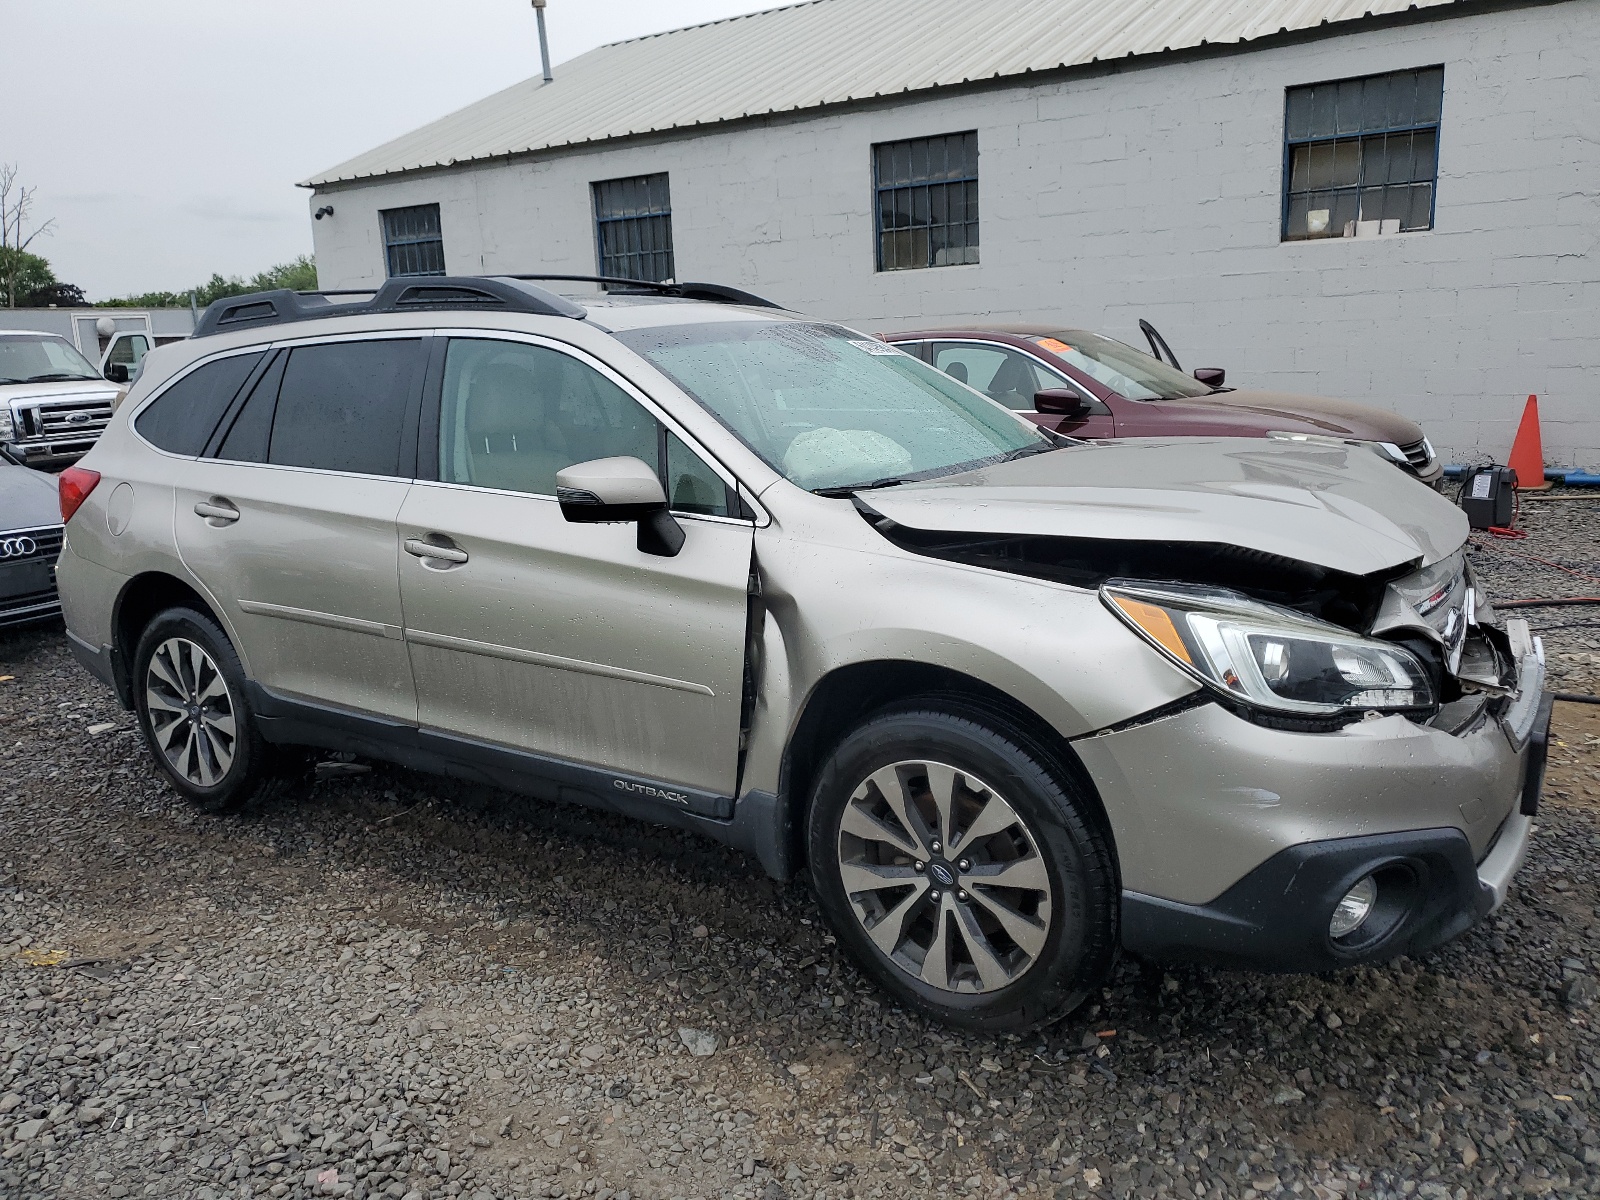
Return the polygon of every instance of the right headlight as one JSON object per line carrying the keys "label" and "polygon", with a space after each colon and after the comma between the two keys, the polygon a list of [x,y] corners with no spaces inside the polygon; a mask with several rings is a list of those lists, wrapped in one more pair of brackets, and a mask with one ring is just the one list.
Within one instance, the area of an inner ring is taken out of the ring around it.
{"label": "right headlight", "polygon": [[1273,712],[1306,717],[1329,717],[1347,713],[1407,711],[1432,708],[1435,693],[1422,663],[1406,649],[1389,642],[1362,637],[1336,626],[1226,590],[1195,586],[1114,581],[1101,588],[1102,599],[1115,614],[1179,668],[1234,701]]}

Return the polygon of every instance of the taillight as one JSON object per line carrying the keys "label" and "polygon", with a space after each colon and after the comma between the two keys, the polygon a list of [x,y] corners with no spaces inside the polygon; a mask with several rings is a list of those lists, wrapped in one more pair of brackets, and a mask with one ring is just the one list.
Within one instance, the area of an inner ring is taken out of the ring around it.
{"label": "taillight", "polygon": [[101,480],[100,472],[74,466],[66,469],[58,477],[59,503],[63,523],[68,522]]}

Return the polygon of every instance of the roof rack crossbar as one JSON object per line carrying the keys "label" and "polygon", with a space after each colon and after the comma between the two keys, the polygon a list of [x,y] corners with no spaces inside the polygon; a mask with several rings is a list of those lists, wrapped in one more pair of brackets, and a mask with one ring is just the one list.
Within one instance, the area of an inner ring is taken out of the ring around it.
{"label": "roof rack crossbar", "polygon": [[634,288],[669,296],[751,306],[782,309],[781,305],[752,293],[726,285],[702,282],[661,282],[620,277],[565,274],[504,274],[499,277],[527,281],[598,283],[610,287]]}
{"label": "roof rack crossbar", "polygon": [[[586,309],[546,289],[496,276],[415,276],[390,279],[375,288],[299,292],[286,288],[222,298],[208,306],[197,323],[193,337],[202,337],[218,333],[329,317],[434,310],[485,309],[585,319]],[[339,301],[332,297],[371,296],[367,301]]]}

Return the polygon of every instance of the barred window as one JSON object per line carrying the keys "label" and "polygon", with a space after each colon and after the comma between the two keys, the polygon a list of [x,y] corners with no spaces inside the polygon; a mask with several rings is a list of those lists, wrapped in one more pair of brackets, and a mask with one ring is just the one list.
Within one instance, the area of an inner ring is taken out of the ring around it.
{"label": "barred window", "polygon": [[877,144],[873,148],[877,219],[877,270],[884,271],[979,262],[978,189],[978,151],[976,131],[925,138]]}
{"label": "barred window", "polygon": [[389,277],[445,274],[439,204],[427,204],[380,211],[384,237],[387,270]]}
{"label": "barred window", "polygon": [[657,174],[594,182],[593,192],[600,275],[661,282],[675,277],[668,173]]}
{"label": "barred window", "polygon": [[1283,240],[1362,236],[1432,228],[1437,178],[1437,157],[1444,67],[1437,66],[1292,88],[1286,94]]}

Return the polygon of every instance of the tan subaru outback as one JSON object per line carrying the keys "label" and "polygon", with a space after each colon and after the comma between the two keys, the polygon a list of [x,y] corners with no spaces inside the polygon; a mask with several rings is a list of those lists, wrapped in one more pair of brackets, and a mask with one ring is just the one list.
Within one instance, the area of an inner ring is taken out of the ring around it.
{"label": "tan subaru outback", "polygon": [[893,346],[714,285],[638,285],[571,300],[526,277],[395,279],[364,299],[276,291],[217,302],[188,341],[158,350],[89,456],[60,478],[67,533],[58,580],[74,652],[136,712],[154,760],[180,791],[208,810],[237,807],[304,746],[349,752],[691,829],[748,851],[775,877],[809,874],[826,917],[865,970],[906,1005],[967,1028],[1018,1029],[1061,1017],[1098,985],[1119,948],[1150,958],[1311,972],[1432,949],[1500,904],[1528,845],[1548,725],[1540,648],[1521,621],[1499,621],[1464,563],[1465,518],[1433,491],[1361,448],[1258,440],[1077,442],[1043,430]]}

